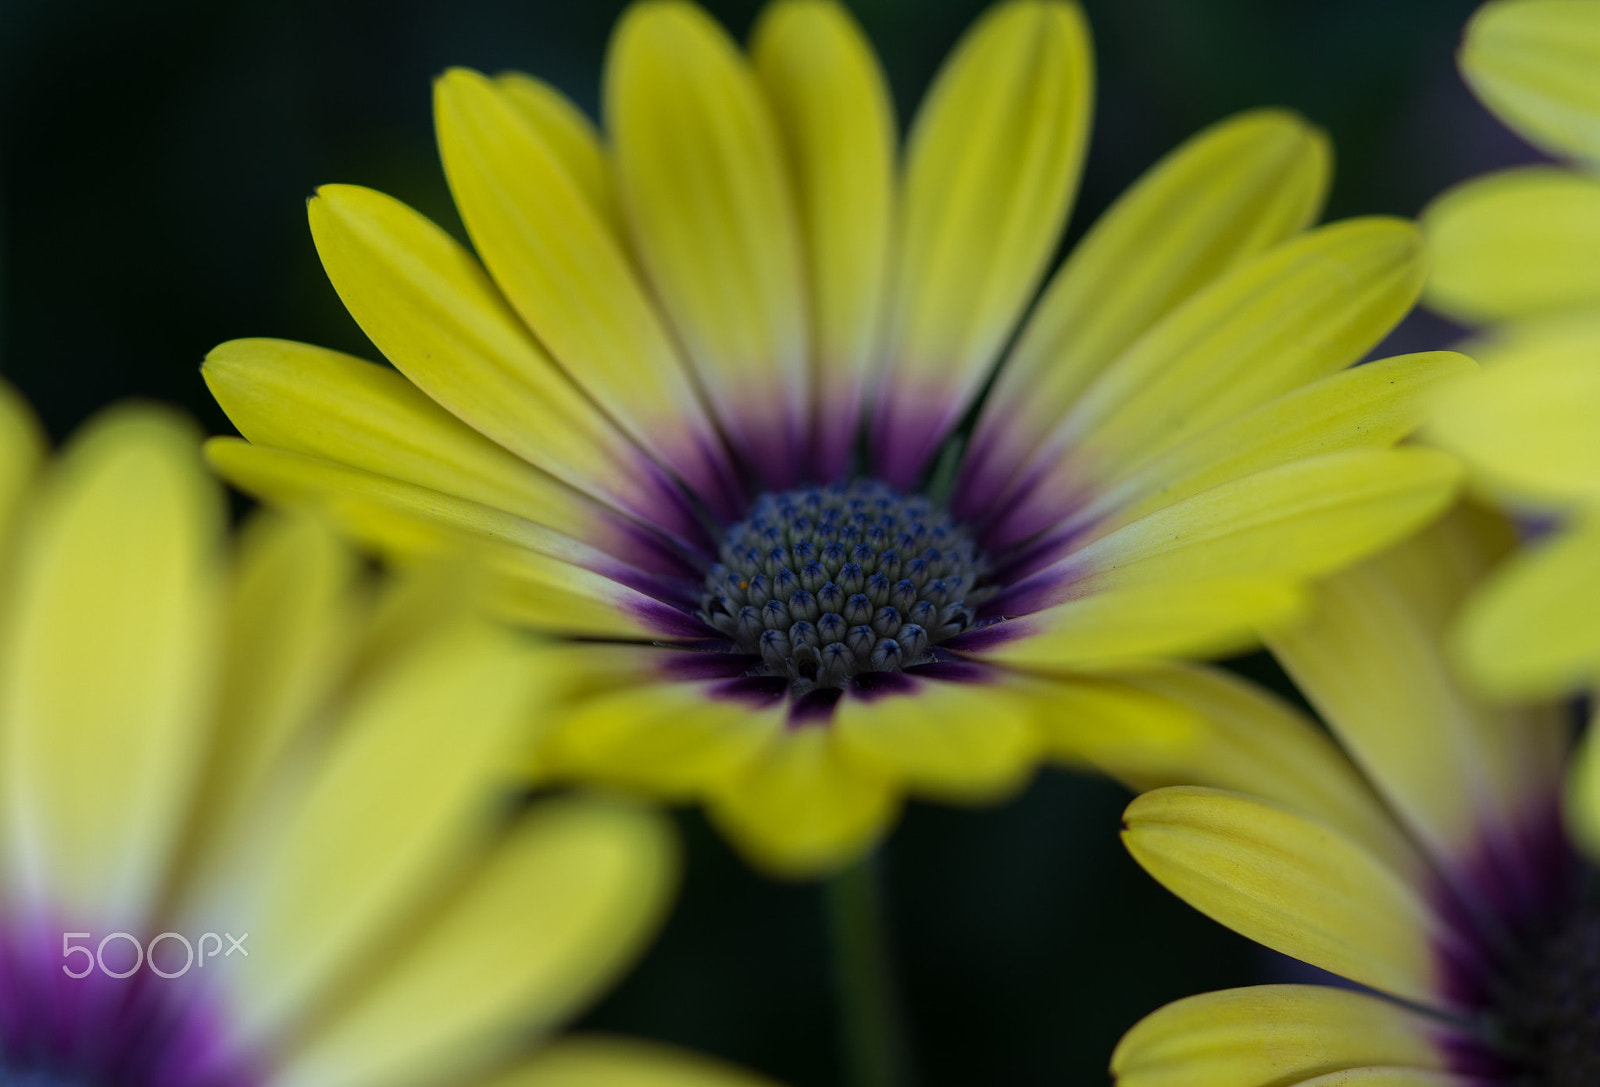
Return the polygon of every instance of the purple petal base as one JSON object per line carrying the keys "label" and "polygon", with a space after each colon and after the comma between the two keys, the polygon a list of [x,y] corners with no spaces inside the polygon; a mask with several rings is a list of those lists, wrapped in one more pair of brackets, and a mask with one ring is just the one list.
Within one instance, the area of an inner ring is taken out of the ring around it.
{"label": "purple petal base", "polygon": [[[108,928],[86,924],[0,922],[0,1082],[6,1073],[41,1076],[44,1082],[112,1084],[122,1087],[255,1087],[265,1081],[262,1073],[226,1045],[226,1020],[216,996],[196,969],[178,978],[162,978],[146,966],[126,979],[111,978],[95,970],[81,979],[63,973],[63,932],[94,930],[91,950]],[[124,940],[111,945],[131,952]]]}
{"label": "purple petal base", "polygon": [[906,390],[897,390],[877,402],[869,432],[871,439],[869,452],[876,478],[901,491],[913,490],[959,418],[962,403],[948,395],[932,391],[914,394]]}

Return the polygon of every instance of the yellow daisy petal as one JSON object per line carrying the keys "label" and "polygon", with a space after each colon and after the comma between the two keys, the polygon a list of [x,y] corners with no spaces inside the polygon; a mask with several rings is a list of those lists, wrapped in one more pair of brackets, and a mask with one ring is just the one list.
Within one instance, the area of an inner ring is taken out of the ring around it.
{"label": "yellow daisy petal", "polygon": [[1600,304],[1600,264],[1593,256],[1600,244],[1600,179],[1548,166],[1536,166],[1509,170],[1474,179],[1447,191],[1426,209],[1421,221],[1434,256],[1427,294],[1428,305],[1449,316],[1472,323],[1533,316]]}
{"label": "yellow daisy petal", "polygon": [[1072,518],[1074,523],[1095,524],[1095,532],[1104,532],[1207,489],[1261,470],[1346,448],[1393,445],[1421,425],[1442,385],[1478,369],[1467,356],[1451,352],[1431,352],[1379,360],[1330,375],[1279,397],[1184,442],[1106,486],[1089,506]]}
{"label": "yellow daisy petal", "polygon": [[1494,695],[1511,698],[1551,697],[1592,683],[1600,671],[1600,565],[1594,558],[1600,551],[1600,515],[1592,513],[1536,547],[1513,558],[1493,576],[1463,610],[1454,645],[1459,661],[1477,685]]}
{"label": "yellow daisy petal", "polygon": [[387,359],[436,402],[490,439],[570,485],[650,518],[663,517],[663,479],[651,473],[648,462],[568,379],[510,309],[475,259],[441,229],[395,199],[357,186],[324,185],[307,205],[313,237],[326,272],[348,310]]}
{"label": "yellow daisy petal", "polygon": [[1567,826],[1579,848],[1591,859],[1600,858],[1600,728],[1595,727],[1600,721],[1600,715],[1594,715],[1591,720],[1583,741],[1571,763],[1565,790],[1565,810]]}
{"label": "yellow daisy petal", "polygon": [[430,890],[454,873],[496,815],[496,792],[509,786],[508,771],[521,739],[524,722],[537,705],[533,693],[541,677],[536,656],[505,632],[458,621],[404,656],[399,656],[353,700],[310,782],[251,868],[254,895],[231,922],[252,935],[250,965],[227,975],[238,990],[242,1034],[251,1037],[270,1036],[291,1022],[316,1022],[318,997],[388,938]]}
{"label": "yellow daisy petal", "polygon": [[817,388],[813,460],[820,479],[840,478],[848,469],[855,450],[864,384],[877,349],[887,277],[895,152],[895,122],[887,85],[869,43],[845,8],[832,0],[779,0],[766,8],[752,35],[751,54],[756,73],[771,104],[795,180],[807,264]]}
{"label": "yellow daisy petal", "polygon": [[43,434],[30,408],[7,383],[0,381],[0,557],[6,553],[10,538],[11,520],[43,457],[45,448]]}
{"label": "yellow daisy petal", "polygon": [[887,832],[899,810],[900,792],[892,777],[853,756],[844,737],[832,725],[803,726],[774,730],[763,749],[741,772],[718,785],[707,800],[707,815],[756,867],[783,878],[809,878],[830,873],[864,853]]}
{"label": "yellow daisy petal", "polygon": [[1517,345],[1514,329],[1497,349],[1501,361],[1478,374],[1438,391],[1426,438],[1461,457],[1476,479],[1494,494],[1520,504],[1546,508],[1600,500],[1600,400],[1600,326],[1581,328],[1569,326],[1570,332],[1533,333]]}
{"label": "yellow daisy petal", "polygon": [[1099,539],[1019,587],[1016,598],[1038,606],[1119,586],[1247,578],[1257,580],[1301,578],[1327,572],[1378,550],[1437,516],[1450,503],[1460,474],[1453,460],[1433,451],[1356,449],[1321,455],[1252,474],[1175,503]]}
{"label": "yellow daisy petal", "polygon": [[1296,588],[1278,581],[1234,577],[1216,580],[1161,581],[1151,584],[1124,585],[1079,597],[1011,621],[1026,634],[988,649],[973,649],[972,655],[1020,666],[1047,669],[1104,666],[1133,660],[1222,654],[1256,645],[1256,628],[1283,620],[1298,609],[1303,601]]}
{"label": "yellow daisy petal", "polygon": [[242,820],[267,800],[265,792],[282,760],[345,679],[364,614],[356,589],[357,561],[326,526],[313,519],[267,512],[254,515],[241,534],[228,611],[228,627],[216,713],[216,737],[195,822],[203,828],[190,848],[205,875],[226,864]]}
{"label": "yellow daisy petal", "polygon": [[571,776],[641,790],[670,799],[698,797],[742,770],[783,726],[787,707],[775,696],[760,705],[723,689],[722,685],[679,682],[653,682],[581,697],[555,717],[543,757],[555,776]]}
{"label": "yellow daisy petal", "polygon": [[329,518],[350,536],[395,560],[410,561],[467,552],[504,588],[521,587],[522,596],[492,599],[490,603],[545,629],[582,636],[699,636],[704,629],[674,608],[625,583],[648,584],[650,579],[583,544],[533,522],[455,496],[346,467],[335,462],[252,445],[233,439],[214,439],[206,445],[206,457],[221,476],[250,493],[290,507],[308,507]]}
{"label": "yellow daisy petal", "polygon": [[1402,873],[1420,869],[1420,856],[1366,780],[1322,728],[1285,703],[1246,682],[1219,670],[1189,665],[1168,665],[1099,679],[1100,688],[1146,703],[1145,715],[1165,717],[1175,735],[1162,743],[1103,742],[1091,754],[1093,763],[1138,791],[1187,784],[1247,793],[1333,827]]}
{"label": "yellow daisy petal", "polygon": [[273,1082],[304,1087],[336,1082],[381,1083],[391,1087],[440,1083],[487,1062],[519,1039],[555,1026],[585,1006],[635,958],[666,912],[675,878],[676,858],[669,827],[661,817],[613,803],[559,799],[540,804],[465,885],[453,890],[433,920],[384,956],[381,967],[351,1007],[316,1032]]}
{"label": "yellow daisy petal", "polygon": [[1563,761],[1565,727],[1559,715],[1510,714],[1473,699],[1458,686],[1441,647],[1447,615],[1499,556],[1498,549],[1484,554],[1466,519],[1449,516],[1395,550],[1328,579],[1313,589],[1315,604],[1305,622],[1280,629],[1268,638],[1274,653],[1410,831],[1446,866],[1480,847],[1486,826],[1514,827],[1544,816]]}
{"label": "yellow daisy petal", "polygon": [[771,1080],[723,1063],[658,1043],[618,1037],[581,1036],[560,1041],[542,1050],[514,1070],[490,1080],[484,1087],[777,1087]]}
{"label": "yellow daisy petal", "polygon": [[1414,303],[1424,276],[1421,239],[1413,225],[1396,219],[1366,218],[1335,223],[1305,234],[1244,265],[1197,294],[1134,345],[1087,390],[1060,426],[1084,460],[1105,473],[1148,459],[1196,433],[1356,361],[1383,337]]}
{"label": "yellow daisy petal", "polygon": [[31,905],[46,905],[86,924],[97,919],[137,932],[158,895],[190,802],[206,745],[220,609],[220,496],[198,457],[198,437],[188,424],[154,409],[119,409],[102,416],[73,440],[46,483],[17,548],[13,596],[8,601],[0,692],[0,762],[11,873],[7,892]]}
{"label": "yellow daisy petal", "polygon": [[522,72],[508,71],[495,76],[494,85],[504,99],[536,133],[614,236],[621,240],[626,234],[610,163],[599,133],[592,121],[561,92],[537,77]]}
{"label": "yellow daisy petal", "polygon": [[467,69],[452,69],[435,86],[435,119],[440,151],[455,202],[480,257],[513,307],[565,370],[643,448],[683,477],[699,492],[717,496],[727,471],[715,432],[662,321],[643,290],[622,247],[590,205],[558,157],[487,78]]}
{"label": "yellow daisy petal", "polygon": [[1349,837],[1329,827],[1270,804],[1233,793],[1191,787],[1157,789],[1136,799],[1125,812],[1123,840],[1137,861],[1161,883],[1202,912],[1255,941],[1377,989],[1424,1004],[1439,1000],[1437,964],[1430,943],[1445,936],[1442,925],[1414,885]]}
{"label": "yellow daisy petal", "polygon": [[1111,1069],[1118,1087],[1266,1087],[1277,1084],[1298,1084],[1312,1077],[1371,1066],[1432,1070],[1447,1069],[1446,1031],[1437,1020],[1369,995],[1320,986],[1268,985],[1209,993],[1173,1002],[1144,1018],[1122,1038],[1112,1056]]}
{"label": "yellow daisy petal", "polygon": [[894,254],[890,327],[872,432],[880,476],[893,485],[910,485],[961,415],[997,357],[1041,279],[1063,229],[1080,173],[1091,120],[1092,62],[1088,28],[1077,5],[1049,0],[1015,0],[990,9],[967,33],[947,61],[916,115],[907,145],[903,205]]}
{"label": "yellow daisy petal", "polygon": [[1482,100],[1508,123],[1542,148],[1600,163],[1600,84],[1593,76],[1600,64],[1600,15],[1587,0],[1498,0],[1482,5],[1469,24],[1458,59],[1463,74]]}
{"label": "yellow daisy petal", "polygon": [[675,0],[649,0],[629,8],[615,30],[605,70],[605,116],[613,139],[621,193],[642,263],[731,441],[774,487],[785,487],[800,476],[811,397],[804,260],[795,203],[773,119],[752,72],[726,33],[698,7]]}
{"label": "yellow daisy petal", "polygon": [[333,461],[488,505],[580,538],[592,538],[604,520],[603,507],[501,447],[438,406],[394,370],[315,346],[279,340],[252,339],[227,342],[210,351],[201,370],[209,388],[238,430],[252,443]]}
{"label": "yellow daisy petal", "polygon": [[1042,710],[1037,700],[996,673],[992,682],[910,679],[906,691],[896,690],[869,698],[849,694],[838,702],[831,727],[837,730],[841,746],[857,760],[891,774],[916,793],[956,802],[990,802],[1014,792],[1025,783],[1041,747],[1038,723]]}
{"label": "yellow daisy petal", "polygon": [[1158,162],[1100,218],[1052,279],[1000,372],[973,436],[972,455],[983,463],[967,465],[964,483],[974,507],[983,501],[1051,431],[1065,410],[1099,372],[1170,310],[1243,259],[1278,244],[1309,225],[1320,209],[1330,177],[1330,150],[1325,135],[1291,112],[1259,109],[1238,115],[1203,130]]}

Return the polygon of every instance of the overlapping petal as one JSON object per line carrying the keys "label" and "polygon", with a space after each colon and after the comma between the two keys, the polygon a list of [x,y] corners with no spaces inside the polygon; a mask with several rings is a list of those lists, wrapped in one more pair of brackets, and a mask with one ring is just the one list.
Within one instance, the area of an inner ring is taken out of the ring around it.
{"label": "overlapping petal", "polygon": [[1459,56],[1461,71],[1481,99],[1522,134],[1548,150],[1600,163],[1600,82],[1593,77],[1600,60],[1600,17],[1586,0],[1495,0],[1482,6],[1470,22]]}
{"label": "overlapping petal", "polygon": [[220,508],[196,451],[196,436],[187,424],[154,409],[125,409],[105,416],[77,438],[62,457],[16,543],[14,594],[7,602],[0,660],[0,760],[8,868],[7,895],[17,908],[54,908],[82,922],[106,919],[136,927],[157,903],[201,769],[221,618]]}
{"label": "overlapping petal", "polygon": [[313,236],[326,271],[345,305],[377,347],[415,385],[464,422],[507,449],[572,486],[677,531],[692,531],[692,526],[673,501],[671,485],[566,376],[524,326],[472,255],[431,222],[393,198],[357,186],[325,185],[308,206]]}
{"label": "overlapping petal", "polygon": [[1076,188],[1088,136],[1092,96],[1092,63],[1087,26],[1077,6],[1050,0],[1014,0],[986,12],[957,46],[918,111],[907,144],[903,201],[894,252],[889,327],[871,432],[874,461],[879,476],[896,487],[911,486],[967,407],[1039,283],[1062,230]]}
{"label": "overlapping petal", "polygon": [[676,856],[663,818],[623,806],[571,799],[541,804],[467,881],[449,894],[419,938],[388,953],[358,1001],[315,1032],[274,1082],[302,1087],[333,1082],[381,1083],[397,1087],[438,1083],[448,1074],[486,1065],[518,1039],[541,1034],[577,1012],[635,956],[664,915],[673,887]]}
{"label": "overlapping petal", "polygon": [[887,85],[869,43],[843,6],[828,0],[778,0],[765,10],[752,36],[751,57],[786,149],[794,183],[807,268],[816,392],[812,458],[815,474],[821,479],[839,479],[848,469],[855,452],[864,390],[879,343],[886,290],[894,193],[895,123]]}
{"label": "overlapping petal", "polygon": [[1466,670],[1481,687],[1500,696],[1524,698],[1553,695],[1592,683],[1600,673],[1600,566],[1594,559],[1600,552],[1600,515],[1592,513],[1508,562],[1467,605],[1460,618],[1455,647]]}
{"label": "overlapping petal", "polygon": [[1370,218],[1344,221],[1314,230],[1250,261],[1194,295],[1133,344],[1086,389],[1063,414],[1048,441],[1055,453],[1039,471],[1020,476],[996,512],[1000,523],[986,531],[992,547],[1017,543],[1050,526],[1105,480],[1127,472],[1201,432],[1355,362],[1383,336],[1414,303],[1424,278],[1421,239],[1414,227],[1398,219]]}
{"label": "overlapping petal", "polygon": [[1305,228],[1318,215],[1328,182],[1330,154],[1325,136],[1291,113],[1263,110],[1244,113],[1206,129],[1163,158],[1113,205],[1076,247],[1048,285],[984,402],[955,500],[959,515],[981,519],[1006,485],[1026,473],[1033,454],[1088,384],[1134,341],[1180,303],[1233,266]]}
{"label": "overlapping petal", "polygon": [[1600,178],[1549,166],[1532,166],[1504,171],[1469,181],[1445,193],[1426,209],[1421,222],[1433,251],[1433,268],[1427,291],[1428,305],[1458,320],[1473,323],[1546,315],[1567,309],[1600,305],[1600,268],[1592,255],[1600,245]]}
{"label": "overlapping petal", "polygon": [[1423,1004],[1441,1000],[1432,945],[1447,940],[1449,932],[1424,897],[1420,871],[1398,872],[1340,831],[1279,806],[1239,794],[1180,785],[1144,794],[1130,805],[1124,817],[1124,842],[1137,861],[1160,882],[1204,913],[1263,944],[1382,991]]}
{"label": "overlapping petal", "polygon": [[[1367,1083],[1360,1075],[1340,1077],[1355,1070],[1384,1069],[1395,1075],[1448,1070],[1448,1029],[1439,1021],[1373,996],[1318,986],[1272,985],[1213,992],[1174,1002],[1144,1018],[1122,1038],[1112,1056],[1111,1069],[1119,1087],[1264,1087],[1308,1083],[1329,1075],[1333,1083]],[[1442,1085],[1458,1082],[1451,1076],[1437,1081]]]}
{"label": "overlapping petal", "polygon": [[772,113],[749,66],[725,32],[699,8],[679,0],[648,0],[629,9],[615,30],[605,71],[605,116],[613,144],[622,199],[644,269],[735,449],[776,489],[798,480],[803,466],[812,391],[804,257],[795,200]]}
{"label": "overlapping petal", "polygon": [[491,81],[475,72],[456,68],[440,78],[435,89],[435,117],[441,155],[454,199],[478,253],[509,302],[569,376],[643,448],[686,480],[693,489],[730,507],[737,501],[730,469],[718,437],[663,322],[636,277],[626,253],[557,154]]}

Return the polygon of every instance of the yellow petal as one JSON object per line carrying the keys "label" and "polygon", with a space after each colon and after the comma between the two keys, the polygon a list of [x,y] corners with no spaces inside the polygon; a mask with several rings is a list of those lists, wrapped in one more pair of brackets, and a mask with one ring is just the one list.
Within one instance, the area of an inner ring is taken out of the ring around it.
{"label": "yellow petal", "polygon": [[991,468],[969,467],[966,481],[976,507],[1047,435],[1088,382],[1167,312],[1243,259],[1275,245],[1308,226],[1320,210],[1329,179],[1331,154],[1326,136],[1297,115],[1279,110],[1255,110],[1221,121],[1190,138],[1155,165],[1106,212],[1074,250],[1045,291],[987,397],[971,448]]}
{"label": "yellow petal", "polygon": [[[1107,676],[1094,681],[1102,700],[1116,699],[1139,709],[1142,719],[1164,723],[1170,735],[1155,742],[1102,740],[1088,752],[1090,762],[1138,791],[1183,784],[1230,790],[1263,799],[1339,830],[1400,873],[1420,872],[1421,858],[1362,775],[1319,725],[1263,690],[1220,670],[1188,665],[1169,665]],[[1072,712],[1071,699],[1056,712]]]}
{"label": "yellow petal", "polygon": [[567,172],[561,160],[487,78],[467,69],[452,69],[435,85],[435,117],[440,151],[454,199],[476,249],[510,303],[572,379],[642,447],[705,493],[715,496],[726,469],[715,432],[663,323],[639,282],[622,247]]}
{"label": "yellow petal", "polygon": [[1581,851],[1591,859],[1600,858],[1600,729],[1595,728],[1600,716],[1592,717],[1583,741],[1572,761],[1565,790],[1565,805],[1566,823],[1573,838]]}
{"label": "yellow petal", "polygon": [[266,794],[286,754],[318,719],[318,712],[344,680],[367,603],[357,586],[359,570],[355,555],[337,541],[327,527],[314,519],[263,512],[253,516],[239,538],[238,558],[229,601],[227,635],[217,705],[217,733],[198,812],[194,817],[196,864],[208,873],[236,858],[227,856],[243,819],[267,801]]}
{"label": "yellow petal", "polygon": [[201,370],[208,386],[239,432],[253,443],[341,463],[498,508],[582,539],[599,530],[603,507],[506,450],[442,409],[394,370],[325,349],[289,341],[254,339],[227,342],[211,350]]}
{"label": "yellow petal", "polygon": [[1120,1040],[1110,1062],[1118,1087],[1266,1087],[1278,1084],[1298,1084],[1311,1077],[1370,1066],[1439,1070],[1448,1067],[1444,1044],[1450,1035],[1439,1021],[1373,996],[1321,986],[1266,985],[1201,994],[1169,1004],[1141,1020]]}
{"label": "yellow petal", "polygon": [[991,802],[1020,789],[1030,774],[1042,745],[1038,725],[1042,707],[1022,689],[1007,683],[996,673],[995,681],[981,682],[912,679],[907,689],[869,698],[851,695],[839,700],[832,724],[844,749],[855,759],[903,781],[911,792],[957,802]]}
{"label": "yellow petal", "polygon": [[338,979],[384,945],[477,849],[497,818],[525,721],[537,710],[538,657],[508,633],[480,624],[460,621],[445,626],[406,655],[398,656],[353,699],[304,788],[278,821],[250,874],[255,884],[231,922],[250,934],[252,956],[227,978],[237,992],[243,1036],[268,1037],[289,1024],[318,1022],[318,998],[334,993]]}
{"label": "yellow petal", "polygon": [[1103,666],[1135,660],[1181,656],[1204,656],[1242,650],[1256,643],[1256,628],[1281,621],[1298,609],[1302,598],[1292,586],[1276,581],[1237,577],[1215,580],[1126,585],[1072,599],[1013,621],[1026,635],[972,654],[1020,666],[1048,669]]}
{"label": "yellow petal", "polygon": [[1600,325],[1589,329],[1528,335],[1521,345],[1503,340],[1497,352],[1501,360],[1478,374],[1439,390],[1426,434],[1429,440],[1460,456],[1474,475],[1491,493],[1522,505],[1547,508],[1600,500],[1600,413]]}
{"label": "yellow petal", "polygon": [[1350,838],[1329,827],[1270,804],[1233,793],[1190,787],[1157,789],[1136,799],[1125,812],[1123,838],[1134,858],[1161,883],[1202,912],[1257,942],[1368,986],[1421,1003],[1436,1002],[1438,974],[1430,942],[1447,936],[1419,890]]}
{"label": "yellow petal", "polygon": [[[1444,656],[1444,620],[1473,579],[1459,575],[1447,558],[1474,549],[1470,524],[1450,516],[1388,553],[1330,578],[1313,588],[1314,604],[1307,621],[1283,628],[1268,638],[1274,653],[1412,834],[1447,868],[1482,846],[1486,827],[1518,826],[1543,817],[1562,770],[1564,726],[1556,713],[1541,718],[1492,708],[1461,690]],[[1474,565],[1481,574],[1495,557],[1483,554]]]}
{"label": "yellow petal", "polygon": [[151,408],[124,408],[102,415],[75,438],[47,482],[21,536],[0,661],[0,759],[10,862],[9,893],[72,918],[138,932],[162,887],[207,749],[220,615],[220,493],[204,471],[191,425]]}
{"label": "yellow petal", "polygon": [[0,558],[8,551],[12,519],[44,455],[45,447],[43,434],[29,406],[7,383],[0,379]]}
{"label": "yellow petal", "polygon": [[1378,360],[1334,374],[1279,397],[1190,439],[1107,486],[1087,508],[1073,517],[1073,523],[1096,524],[1095,532],[1104,532],[1219,484],[1299,459],[1350,448],[1393,445],[1423,423],[1435,395],[1446,382],[1477,371],[1471,359],[1453,352],[1430,352]]}
{"label": "yellow petal", "polygon": [[609,783],[673,799],[701,796],[743,769],[783,726],[787,705],[774,697],[761,706],[727,693],[719,684],[680,682],[656,682],[605,691],[577,699],[554,719],[545,757],[553,774]]}
{"label": "yellow petal", "polygon": [[894,255],[890,328],[873,432],[879,473],[894,485],[909,486],[967,407],[1036,290],[1059,239],[1078,182],[1089,131],[1092,99],[1092,57],[1087,26],[1076,4],[1015,0],[991,8],[965,35],[941,71],[914,120],[907,145],[903,204]]}
{"label": "yellow petal", "polygon": [[625,238],[625,229],[610,164],[598,130],[586,115],[560,91],[537,77],[516,71],[506,71],[495,76],[494,85],[504,99],[534,131],[616,238]]}
{"label": "yellow petal", "polygon": [[1600,66],[1600,15],[1586,0],[1500,0],[1482,5],[1469,24],[1459,56],[1460,69],[1480,98],[1506,122],[1544,149],[1600,163],[1600,84],[1593,75]]}
{"label": "yellow petal", "polygon": [[1476,323],[1557,312],[1570,307],[1600,305],[1600,268],[1592,257],[1600,243],[1600,180],[1547,165],[1508,170],[1474,179],[1448,191],[1425,210],[1422,221],[1434,258],[1427,298],[1429,306],[1462,321]]}
{"label": "yellow petal", "polygon": [[834,479],[848,471],[854,453],[864,382],[877,349],[886,288],[893,191],[895,124],[888,88],[870,45],[844,6],[831,0],[779,0],[765,9],[753,33],[750,49],[755,70],[773,110],[795,180],[812,310],[813,352],[818,388],[813,457],[819,478]]}
{"label": "yellow petal", "polygon": [[593,1000],[636,958],[666,912],[675,878],[676,854],[669,826],[662,817],[614,803],[570,799],[542,802],[446,901],[437,915],[389,953],[352,1007],[317,1032],[273,1081],[303,1087],[338,1082],[382,1083],[390,1087],[448,1082],[485,1063],[519,1039],[556,1026]]}
{"label": "yellow petal", "polygon": [[507,616],[551,630],[582,636],[681,636],[701,630],[696,626],[681,630],[681,613],[643,592],[619,582],[616,577],[631,578],[626,567],[579,543],[534,523],[473,502],[326,461],[230,439],[214,439],[206,445],[206,457],[221,476],[250,493],[291,508],[308,508],[326,517],[352,538],[396,561],[410,562],[466,552],[498,586],[490,604]]}
{"label": "yellow petal", "polygon": [[627,1038],[590,1035],[565,1039],[545,1048],[514,1069],[489,1081],[484,1087],[776,1087],[773,1081],[727,1064],[658,1043]]}
{"label": "yellow petal", "polygon": [[852,757],[843,738],[829,725],[803,726],[774,731],[766,745],[744,770],[718,786],[707,801],[708,816],[756,867],[783,878],[811,878],[834,871],[867,852],[888,830],[899,809],[900,792],[889,775]]}
{"label": "yellow petal", "polygon": [[1344,221],[1314,230],[1236,268],[1196,294],[1135,343],[1087,389],[1063,421],[1058,433],[1099,477],[1147,460],[1190,436],[1359,360],[1412,306],[1422,285],[1424,266],[1421,239],[1414,226],[1402,220],[1374,217]]}
{"label": "yellow petal", "polygon": [[1321,455],[1252,474],[1177,502],[1099,539],[1039,575],[1033,584],[1042,603],[1125,585],[1237,579],[1295,579],[1328,572],[1377,551],[1437,516],[1452,499],[1460,474],[1453,460],[1433,451],[1356,449]]}
{"label": "yellow petal", "polygon": [[436,402],[490,439],[570,485],[650,518],[660,518],[664,480],[651,472],[648,462],[568,379],[512,311],[472,255],[431,222],[393,198],[354,185],[324,185],[307,206],[313,237],[327,274],[351,314],[387,359]]}
{"label": "yellow petal", "polygon": [[1555,696],[1592,683],[1600,671],[1600,565],[1594,558],[1600,551],[1600,514],[1591,514],[1536,547],[1513,558],[1497,572],[1463,610],[1454,645],[1459,662],[1478,686],[1496,696],[1523,698]]}
{"label": "yellow petal", "polygon": [[651,0],[631,6],[616,28],[605,69],[605,116],[613,140],[623,202],[644,268],[734,446],[762,471],[769,487],[789,486],[801,471],[811,395],[804,260],[795,204],[771,112],[749,67],[725,32],[699,8],[676,0]]}
{"label": "yellow petal", "polygon": [[1038,680],[1033,687],[1042,703],[1039,723],[1047,756],[1069,764],[1086,765],[1127,782],[1135,780],[1138,770],[1153,765],[1172,765],[1196,747],[1204,726],[1201,716],[1181,703],[1135,687],[1114,676],[1064,674]]}

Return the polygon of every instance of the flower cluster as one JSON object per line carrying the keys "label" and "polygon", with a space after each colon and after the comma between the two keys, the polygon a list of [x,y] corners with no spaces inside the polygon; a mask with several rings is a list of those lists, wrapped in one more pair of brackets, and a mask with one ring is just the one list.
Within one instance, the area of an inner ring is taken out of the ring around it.
{"label": "flower cluster", "polygon": [[[1467,181],[1410,222],[1376,215],[1318,224],[1332,169],[1326,137],[1297,114],[1266,108],[1219,120],[1157,160],[1054,267],[1088,149],[1094,84],[1088,21],[1070,0],[1005,0],[966,31],[900,138],[884,71],[851,14],[830,0],[773,0],[743,47],[692,3],[640,0],[621,17],[604,67],[603,128],[536,77],[450,69],[433,88],[438,151],[470,248],[400,200],[360,185],[325,185],[309,203],[310,231],[332,287],[386,364],[284,339],[232,340],[207,355],[202,376],[241,436],[207,440],[157,407],[113,408],[51,456],[20,396],[0,391],[0,1083],[108,1087],[413,1084],[761,1087],[757,1075],[654,1043],[556,1034],[638,957],[673,899],[678,847],[655,802],[694,803],[759,872],[851,885],[908,798],[997,803],[1048,762],[1104,773],[1133,789],[1123,842],[1154,879],[1220,923],[1361,987],[1271,984],[1180,999],[1133,1026],[1110,1059],[1122,1087],[1567,1086],[1600,1083],[1600,731],[1574,743],[1577,702],[1600,676],[1600,2],[1491,0],[1469,24],[1460,66],[1484,103],[1538,146],[1570,160]],[[1371,358],[1418,299],[1475,330],[1459,349]],[[1320,719],[1206,661],[1264,645]],[[267,505],[230,534],[216,474]]]}

